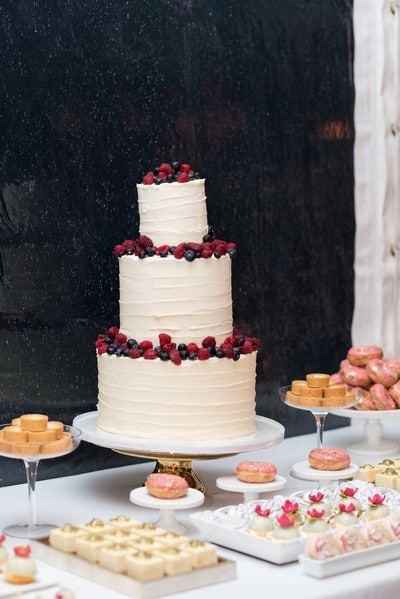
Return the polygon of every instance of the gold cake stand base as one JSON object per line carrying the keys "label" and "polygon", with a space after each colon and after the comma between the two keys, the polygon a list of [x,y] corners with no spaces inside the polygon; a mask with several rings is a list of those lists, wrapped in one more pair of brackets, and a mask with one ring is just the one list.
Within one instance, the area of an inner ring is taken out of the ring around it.
{"label": "gold cake stand base", "polygon": [[[165,473],[178,475],[184,478],[187,482],[189,487],[200,491],[205,494],[206,492],[206,487],[194,470],[192,466],[193,457],[183,454],[165,454],[145,452],[114,449],[117,453],[125,455],[147,459],[156,460],[156,464],[153,473]],[[221,458],[236,455],[235,452],[215,455],[196,455],[195,460],[208,460]]]}

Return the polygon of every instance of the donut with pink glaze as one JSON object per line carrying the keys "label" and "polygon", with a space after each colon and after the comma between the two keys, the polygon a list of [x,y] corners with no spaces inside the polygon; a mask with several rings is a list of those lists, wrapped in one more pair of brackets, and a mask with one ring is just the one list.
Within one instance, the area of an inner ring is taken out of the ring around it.
{"label": "donut with pink glaze", "polygon": [[309,452],[308,461],[311,467],[320,470],[324,470],[333,471],[346,469],[350,464],[350,455],[344,450],[336,448],[314,448]]}
{"label": "donut with pink glaze", "polygon": [[165,473],[154,473],[147,476],[145,483],[146,488],[151,495],[158,498],[167,499],[177,499],[186,496],[188,492],[188,483],[183,477],[176,475]]}
{"label": "donut with pink glaze", "polygon": [[275,465],[269,462],[247,461],[241,461],[236,468],[236,473],[238,477],[242,482],[255,483],[264,483],[273,481],[276,477],[277,471]]}
{"label": "donut with pink glaze", "polygon": [[397,407],[400,408],[400,381],[397,381],[393,386],[389,388],[389,392],[391,396],[395,402]]}
{"label": "donut with pink glaze", "polygon": [[365,368],[359,367],[351,364],[348,360],[341,361],[340,370],[340,374],[344,382],[352,386],[356,386],[364,388],[369,388],[372,382]]}
{"label": "donut with pink glaze", "polygon": [[390,369],[395,371],[400,379],[400,359],[392,358],[384,358],[385,363],[387,364]]}
{"label": "donut with pink glaze", "polygon": [[343,384],[343,380],[340,374],[340,372],[337,372],[329,376],[329,385],[331,386],[339,384]]}
{"label": "donut with pink glaze", "polygon": [[392,410],[396,409],[396,404],[393,398],[388,391],[384,385],[380,383],[375,383],[370,389],[370,394],[376,410]]}
{"label": "donut with pink glaze", "polygon": [[351,391],[355,397],[356,401],[354,408],[358,410],[371,411],[376,410],[375,405],[372,399],[369,391],[360,387],[353,387]]}
{"label": "donut with pink glaze", "polygon": [[370,360],[375,359],[381,359],[383,356],[383,349],[376,345],[364,345],[362,346],[354,346],[349,349],[347,354],[347,358],[352,365],[359,366],[365,366]]}
{"label": "donut with pink glaze", "polygon": [[397,372],[389,367],[386,360],[377,359],[373,359],[368,362],[365,369],[368,375],[374,383],[379,383],[383,384],[387,388],[391,386],[398,381],[398,377]]}

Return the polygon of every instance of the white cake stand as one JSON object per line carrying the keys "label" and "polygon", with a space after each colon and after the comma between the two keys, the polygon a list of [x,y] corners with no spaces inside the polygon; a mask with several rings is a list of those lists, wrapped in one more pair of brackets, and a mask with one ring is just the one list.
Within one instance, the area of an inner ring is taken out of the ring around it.
{"label": "white cake stand", "polygon": [[116,435],[102,431],[97,426],[98,415],[97,411],[80,414],[74,419],[74,423],[81,431],[83,440],[99,446],[105,447],[126,455],[156,460],[155,472],[163,472],[177,474],[184,477],[191,487],[205,493],[205,486],[192,469],[192,460],[207,460],[220,458],[274,446],[280,444],[284,439],[285,428],[280,423],[268,418],[256,416],[256,432],[250,436],[234,439],[207,441],[173,441],[166,439],[149,439]]}
{"label": "white cake stand", "polygon": [[364,422],[364,432],[365,438],[359,442],[348,446],[349,451],[366,455],[374,455],[378,456],[382,455],[389,456],[394,454],[400,450],[400,443],[383,439],[383,422],[396,420],[400,426],[400,410],[394,410],[366,411],[347,409],[335,410],[335,414],[341,416]]}
{"label": "white cake stand", "polygon": [[291,475],[295,478],[303,480],[317,481],[321,487],[328,482],[337,482],[351,478],[359,471],[359,466],[350,462],[349,468],[333,471],[323,470],[319,470],[311,467],[308,461],[303,461],[297,463],[292,466]]}
{"label": "white cake stand", "polygon": [[273,481],[265,483],[247,483],[239,480],[236,475],[225,475],[216,479],[216,484],[218,488],[228,491],[242,493],[244,494],[244,503],[250,502],[258,499],[260,493],[266,493],[282,489],[286,485],[287,481],[284,477],[277,475]]}
{"label": "white cake stand", "polygon": [[159,510],[159,517],[155,524],[159,527],[169,531],[181,534],[185,532],[185,528],[182,523],[178,522],[175,517],[175,511],[193,508],[202,505],[205,498],[203,493],[195,489],[189,488],[186,496],[178,499],[163,499],[151,496],[146,487],[142,487],[131,490],[130,497],[131,502],[142,507]]}

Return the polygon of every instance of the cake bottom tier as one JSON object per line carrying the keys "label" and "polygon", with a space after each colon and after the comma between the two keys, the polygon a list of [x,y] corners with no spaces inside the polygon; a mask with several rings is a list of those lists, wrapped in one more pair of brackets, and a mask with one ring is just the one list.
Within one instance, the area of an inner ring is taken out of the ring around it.
{"label": "cake bottom tier", "polygon": [[99,391],[98,398],[98,427],[107,432],[125,436],[179,440],[207,440],[230,439],[252,435],[256,431],[255,416],[255,385],[257,352],[240,356],[239,360],[211,358],[204,361],[184,361],[178,366],[169,361],[124,358],[106,354],[98,356]]}

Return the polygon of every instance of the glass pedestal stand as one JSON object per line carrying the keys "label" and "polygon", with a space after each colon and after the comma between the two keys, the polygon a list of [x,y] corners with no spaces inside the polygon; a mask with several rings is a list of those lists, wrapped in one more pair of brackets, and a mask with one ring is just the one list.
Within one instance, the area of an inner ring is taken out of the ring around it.
{"label": "glass pedestal stand", "polygon": [[94,411],[79,415],[74,420],[74,424],[79,427],[82,432],[82,439],[93,444],[111,449],[121,454],[156,460],[155,471],[178,474],[187,480],[189,487],[205,493],[206,490],[204,484],[193,470],[192,465],[192,460],[208,460],[221,458],[239,454],[243,452],[263,449],[277,445],[283,441],[285,430],[281,424],[268,418],[256,416],[256,431],[253,435],[237,439],[230,439],[219,441],[174,441],[163,439],[149,439],[121,436],[105,432],[97,428],[98,413]]}

